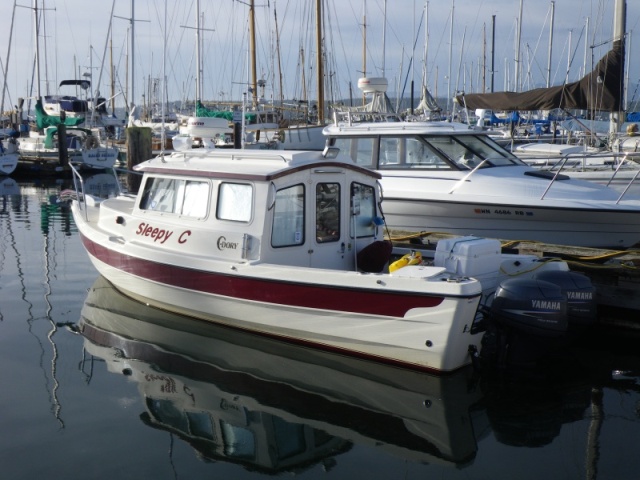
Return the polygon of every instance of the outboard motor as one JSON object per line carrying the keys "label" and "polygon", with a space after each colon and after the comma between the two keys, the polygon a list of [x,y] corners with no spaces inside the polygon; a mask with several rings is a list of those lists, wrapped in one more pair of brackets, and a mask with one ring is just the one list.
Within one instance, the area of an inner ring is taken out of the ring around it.
{"label": "outboard motor", "polygon": [[482,342],[482,358],[501,369],[519,373],[540,367],[543,361],[551,357],[562,348],[568,327],[567,308],[567,299],[560,286],[537,278],[512,278],[502,282],[496,291],[489,312],[489,325]]}
{"label": "outboard motor", "polygon": [[592,284],[590,279],[585,275],[577,272],[569,271],[544,271],[536,275],[535,278],[552,283],[559,286],[562,292],[567,298],[567,315],[569,328],[593,325],[597,318],[597,311],[595,293],[595,288]]}
{"label": "outboard motor", "polygon": [[547,337],[555,337],[563,335],[567,330],[567,300],[560,287],[556,284],[539,279],[514,278],[502,282],[495,293],[490,312],[497,322],[508,328],[520,331],[531,335]]}

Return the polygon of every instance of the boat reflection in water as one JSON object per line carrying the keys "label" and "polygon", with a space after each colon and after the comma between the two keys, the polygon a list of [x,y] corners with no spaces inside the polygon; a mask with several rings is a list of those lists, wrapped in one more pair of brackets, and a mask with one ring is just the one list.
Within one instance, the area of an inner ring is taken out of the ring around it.
{"label": "boat reflection in water", "polygon": [[188,443],[205,459],[238,463],[249,469],[272,473],[298,471],[317,463],[329,469],[337,457],[359,444],[377,448],[410,461],[462,466],[470,464],[476,456],[477,444],[474,425],[486,423],[482,411],[473,408],[482,398],[473,370],[465,369],[449,376],[435,376],[297,346],[155,309],[124,296],[100,276],[89,292],[83,308],[79,329],[85,337],[84,348],[88,353],[105,361],[110,372],[124,374],[137,383],[147,411],[140,417],[147,425],[174,433]]}

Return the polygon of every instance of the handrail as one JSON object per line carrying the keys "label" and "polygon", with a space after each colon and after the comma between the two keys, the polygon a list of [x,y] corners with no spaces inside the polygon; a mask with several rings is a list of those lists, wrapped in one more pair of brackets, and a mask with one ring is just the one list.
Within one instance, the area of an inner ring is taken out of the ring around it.
{"label": "handrail", "polygon": [[449,192],[446,193],[451,194],[467,181],[467,179],[486,163],[487,163],[489,159],[488,158],[483,160],[461,179],[457,182],[456,183]]}
{"label": "handrail", "polygon": [[[636,164],[637,168],[635,175],[631,178],[621,194],[616,201],[616,204],[620,202],[640,175],[640,152],[596,152],[592,153],[573,153],[567,154],[559,158],[557,162],[550,166],[548,172],[556,172],[541,197],[541,201],[544,199],[553,184],[558,178],[560,174],[568,169],[567,162],[574,159],[582,159],[582,164],[581,171],[590,171],[586,163],[587,159],[595,159],[599,158],[615,160],[615,164],[611,164],[612,170],[612,174],[606,184],[608,188],[616,176],[625,164]],[[534,160],[538,158],[545,159],[550,157],[543,155],[532,157],[527,157],[527,159]],[[602,171],[604,169],[597,166],[592,166],[591,171]],[[520,157],[520,159],[526,162],[524,158]]]}
{"label": "handrail", "polygon": [[334,110],[333,115],[333,124],[337,125],[342,122],[347,123],[350,127],[354,123],[362,123],[366,122],[375,123],[381,123],[390,122],[395,123],[401,121],[400,117],[396,114],[391,112],[380,112],[370,111]]}
{"label": "handrail", "polygon": [[84,186],[84,180],[81,175],[78,169],[70,162],[69,165],[71,169],[73,178],[74,187],[76,195],[76,200],[78,203],[78,207],[80,211],[84,211],[85,221],[88,221],[88,214],[86,206],[86,202]]}
{"label": "handrail", "polygon": [[[85,220],[88,220],[88,214],[86,206],[85,183],[80,171],[76,165],[70,161],[69,165],[71,169],[73,181],[74,183],[75,197],[78,202],[78,206],[79,210],[84,211]],[[132,173],[137,175],[141,175],[141,173],[129,170],[116,168],[117,167],[111,167],[112,172],[116,182],[117,189],[116,196],[124,195],[125,191],[118,177],[118,172]]]}

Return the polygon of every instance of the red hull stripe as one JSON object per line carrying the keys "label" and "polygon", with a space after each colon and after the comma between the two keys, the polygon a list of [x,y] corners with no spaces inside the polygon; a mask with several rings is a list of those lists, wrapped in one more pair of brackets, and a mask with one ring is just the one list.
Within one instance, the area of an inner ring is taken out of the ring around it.
{"label": "red hull stripe", "polygon": [[443,303],[444,297],[410,293],[379,291],[351,288],[324,286],[273,280],[255,279],[209,272],[153,262],[121,254],[105,248],[82,235],[82,241],[89,254],[106,264],[130,274],[163,284],[195,291],[246,300],[256,301],[286,306],[396,317],[403,317],[410,309],[435,307]]}

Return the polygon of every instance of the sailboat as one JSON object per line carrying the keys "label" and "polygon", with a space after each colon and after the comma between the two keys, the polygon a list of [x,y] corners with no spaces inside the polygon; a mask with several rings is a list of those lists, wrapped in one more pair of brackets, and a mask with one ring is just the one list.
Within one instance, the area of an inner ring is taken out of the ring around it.
{"label": "sailboat", "polygon": [[[640,175],[640,137],[637,133],[637,125],[622,122],[624,87],[626,0],[617,0],[615,9],[614,38],[611,49],[600,60],[592,71],[579,80],[557,86],[535,89],[523,92],[502,92],[458,95],[455,100],[464,108],[483,112],[487,110],[513,112],[526,111],[579,110],[609,112],[611,120],[607,122],[585,119],[572,119],[561,124],[569,130],[579,129],[594,133],[601,124],[600,132],[603,136],[615,138],[609,148],[597,148],[586,145],[549,142],[532,142],[514,146],[513,152],[528,164],[539,169],[567,173],[574,177],[609,184],[626,191]],[[617,133],[626,130],[626,135]]]}
{"label": "sailboat", "polygon": [[[36,117],[33,128],[26,137],[20,137],[18,144],[19,161],[18,168],[22,173],[52,174],[69,171],[69,162],[76,164],[80,168],[103,169],[115,166],[119,152],[116,148],[103,146],[98,131],[85,127],[86,115],[90,110],[87,102],[74,97],[65,98],[61,96],[43,96],[40,91],[39,28],[38,8],[37,1],[34,1],[35,47],[35,59],[37,94],[35,107]],[[63,81],[59,86],[76,85],[76,81]],[[88,83],[80,82],[79,86],[88,88]]]}
{"label": "sailboat", "polygon": [[[208,147],[229,147],[233,146],[254,149],[314,150],[319,151],[324,150],[325,140],[322,132],[324,125],[324,102],[321,42],[318,34],[318,66],[317,70],[318,100],[317,108],[313,109],[315,113],[314,123],[305,116],[306,122],[284,118],[281,111],[275,108],[265,108],[258,100],[258,89],[264,90],[266,84],[264,80],[258,80],[255,62],[255,48],[251,48],[251,73],[252,79],[247,81],[252,98],[250,107],[242,106],[242,111],[234,112],[207,109],[201,102],[200,59],[200,40],[197,41],[198,74],[196,84],[196,104],[195,115],[185,120],[180,136],[174,137],[174,141],[181,149],[190,148],[192,144],[187,137],[195,139],[194,145]],[[255,1],[251,0],[249,4],[249,33],[251,44],[255,46]],[[322,13],[322,0],[316,0],[316,29],[320,32]],[[233,140],[232,123],[242,123],[241,141]],[[198,22],[196,29],[201,30]]]}

